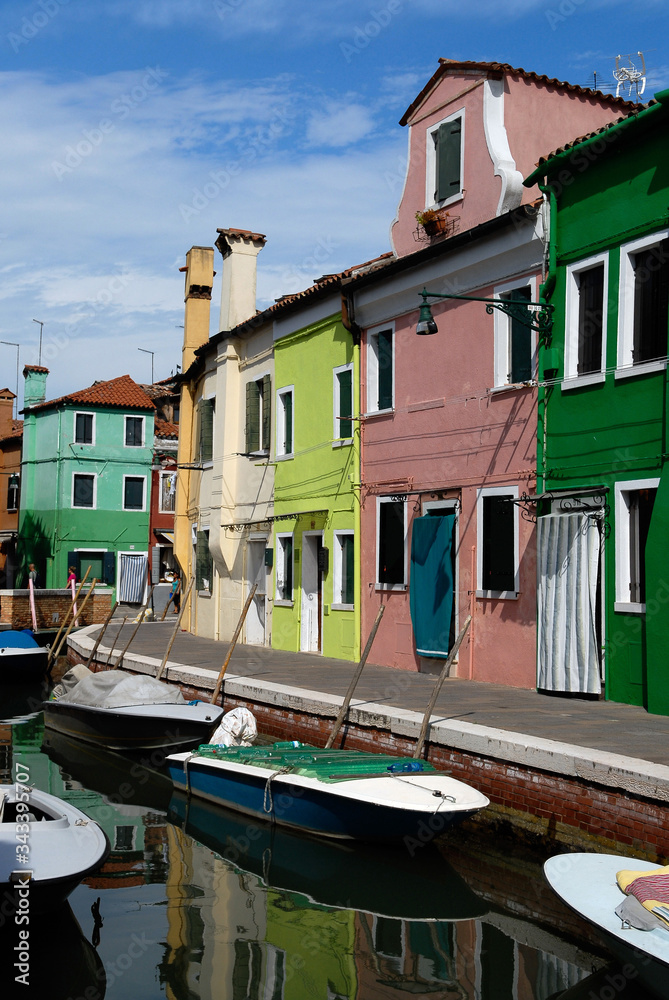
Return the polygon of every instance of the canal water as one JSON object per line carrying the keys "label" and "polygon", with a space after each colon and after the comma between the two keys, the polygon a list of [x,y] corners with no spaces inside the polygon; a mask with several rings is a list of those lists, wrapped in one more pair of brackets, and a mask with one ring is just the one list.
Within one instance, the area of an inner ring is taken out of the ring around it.
{"label": "canal water", "polygon": [[460,827],[433,843],[427,834],[410,844],[391,848],[334,843],[283,832],[174,794],[157,758],[134,759],[93,749],[44,730],[39,704],[42,690],[0,687],[0,783],[14,780],[19,762],[35,786],[69,801],[99,822],[108,835],[112,851],[102,869],[74,890],[65,909],[31,922],[29,987],[15,981],[11,955],[16,930],[8,920],[0,930],[0,997],[158,1000],[400,1000],[404,996],[475,1000],[640,999],[645,995],[626,982],[588,926],[567,911],[544,884],[540,864],[553,850],[500,840],[485,823]]}

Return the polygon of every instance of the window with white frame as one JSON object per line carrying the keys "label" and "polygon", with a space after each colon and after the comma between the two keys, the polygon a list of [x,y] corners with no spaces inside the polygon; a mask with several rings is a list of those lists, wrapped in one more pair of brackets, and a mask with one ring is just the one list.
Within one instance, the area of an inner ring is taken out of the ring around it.
{"label": "window with white frame", "polygon": [[521,321],[530,316],[526,303],[533,300],[534,279],[528,279],[521,284],[497,286],[494,291],[495,297],[513,303],[517,314],[510,315],[495,309],[495,386],[513,385],[530,381],[535,376],[536,338],[530,326]]}
{"label": "window with white frame", "polygon": [[620,252],[619,328],[618,337],[618,375],[634,374],[643,366],[654,363],[654,367],[666,360],[668,348],[669,306],[669,231],[665,230],[652,236],[630,242],[622,246]]}
{"label": "window with white frame", "polygon": [[333,561],[334,577],[333,608],[353,608],[355,600],[355,591],[354,536],[353,532],[343,531],[334,531],[334,557]]}
{"label": "window with white frame", "polygon": [[8,512],[17,510],[19,505],[20,487],[20,477],[18,473],[11,473],[8,478],[7,501],[7,508]]}
{"label": "window with white frame", "polygon": [[74,442],[77,444],[94,444],[95,440],[95,413],[76,412],[74,416],[75,425],[74,430]]}
{"label": "window with white frame", "polygon": [[463,194],[464,147],[464,109],[460,109],[438,123],[428,128],[426,138],[426,207],[441,207],[461,198]]}
{"label": "window with white frame", "polygon": [[648,479],[617,483],[615,490],[616,530],[615,548],[616,558],[616,599],[615,610],[641,612],[645,610],[646,595],[645,564],[645,550],[659,479]]}
{"label": "window with white frame", "polygon": [[277,411],[276,416],[277,430],[276,453],[277,457],[285,457],[293,455],[294,443],[294,386],[287,386],[277,391]]}
{"label": "window with white frame", "polygon": [[73,473],[72,488],[72,507],[95,509],[96,505],[96,494],[97,478],[95,474]]}
{"label": "window with white frame", "polygon": [[377,586],[383,588],[404,587],[406,583],[407,545],[406,502],[388,497],[378,497],[377,503]]}
{"label": "window with white frame", "polygon": [[125,447],[142,447],[144,443],[144,424],[145,418],[142,416],[125,416]]}
{"label": "window with white frame", "polygon": [[477,595],[482,596],[492,596],[500,598],[516,597],[519,589],[518,576],[519,572],[518,507],[512,501],[518,497],[518,487],[494,487],[480,489],[477,494]]}
{"label": "window with white frame", "polygon": [[585,381],[601,381],[605,370],[608,269],[608,254],[601,254],[567,267],[565,359],[565,379],[578,379],[581,384]]}
{"label": "window with white frame", "polygon": [[123,480],[123,509],[127,511],[143,511],[145,508],[145,477],[124,475]]}
{"label": "window with white frame", "polygon": [[336,367],[333,371],[333,393],[334,425],[333,436],[335,440],[350,440],[353,435],[353,364]]}
{"label": "window with white frame", "polygon": [[376,328],[368,330],[367,368],[367,413],[391,410],[394,404],[394,326]]}
{"label": "window with white frame", "polygon": [[246,413],[245,436],[245,452],[250,455],[260,452],[267,452],[270,446],[271,410],[271,379],[269,374],[246,384]]}
{"label": "window with white frame", "polygon": [[283,533],[276,536],[276,595],[275,602],[293,602],[293,534]]}
{"label": "window with white frame", "polygon": [[177,473],[175,469],[170,471],[161,471],[160,476],[159,507],[160,513],[173,513],[175,509],[176,487]]}
{"label": "window with white frame", "polygon": [[201,464],[205,465],[212,462],[213,456],[214,419],[215,411],[215,397],[200,398],[198,405],[198,438],[199,460]]}

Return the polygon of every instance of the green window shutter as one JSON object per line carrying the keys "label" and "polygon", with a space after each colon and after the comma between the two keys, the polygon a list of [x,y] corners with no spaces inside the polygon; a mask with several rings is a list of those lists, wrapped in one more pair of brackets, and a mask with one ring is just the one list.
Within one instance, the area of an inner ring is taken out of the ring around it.
{"label": "green window shutter", "polygon": [[211,462],[213,457],[213,433],[214,399],[201,399],[199,405],[199,441],[200,463]]}
{"label": "green window shutter", "polygon": [[393,335],[391,330],[378,332],[378,410],[390,409],[393,404]]}
{"label": "green window shutter", "polygon": [[[211,590],[212,584],[212,561],[209,546],[209,537],[208,532],[202,531],[198,531],[196,545],[196,588],[200,591],[206,589]],[[205,580],[209,582],[205,585]]]}
{"label": "green window shutter", "polygon": [[669,240],[665,239],[657,246],[634,255],[633,262],[635,277],[633,363],[637,364],[666,356],[669,309]]}
{"label": "green window shutter", "polygon": [[354,604],[354,536],[351,534],[342,536],[342,603],[347,604]]}
{"label": "green window shutter", "polygon": [[602,264],[578,274],[579,298],[578,339],[578,354],[577,371],[579,375],[600,371],[602,366],[603,304],[604,265]]}
{"label": "green window shutter", "polygon": [[[511,364],[510,383],[528,382],[532,377],[532,355],[531,328],[512,316],[510,320],[511,336]],[[530,290],[528,286],[520,289],[514,289],[507,297],[512,301],[522,303],[530,301]],[[527,315],[527,309],[523,310]]]}
{"label": "green window shutter", "polygon": [[514,508],[511,496],[483,496],[483,526],[482,589],[492,591],[513,591],[515,587],[515,567],[514,563],[515,543],[514,533],[515,529]]}
{"label": "green window shutter", "polygon": [[434,135],[434,139],[436,147],[436,182],[435,201],[440,202],[460,192],[461,188],[460,168],[461,160],[461,142],[462,122],[460,117],[449,122],[442,124]]}
{"label": "green window shutter", "polygon": [[257,382],[248,382],[246,386],[246,428],[245,449],[247,454],[260,450],[260,443],[259,436],[260,432],[259,419],[259,388]]}
{"label": "green window shutter", "polygon": [[352,436],[352,395],[352,371],[348,369],[337,373],[338,389],[339,396],[338,405],[339,421],[338,419],[338,438],[351,438]]}
{"label": "green window shutter", "polygon": [[293,397],[292,392],[286,392],[282,398],[284,410],[284,454],[291,454],[293,450]]}
{"label": "green window shutter", "polygon": [[262,441],[260,447],[263,450],[270,450],[271,418],[271,379],[269,375],[265,375],[262,380],[262,386],[261,390],[262,398]]}
{"label": "green window shutter", "polygon": [[405,584],[405,538],[404,505],[403,501],[388,501],[379,505],[378,582],[390,584]]}

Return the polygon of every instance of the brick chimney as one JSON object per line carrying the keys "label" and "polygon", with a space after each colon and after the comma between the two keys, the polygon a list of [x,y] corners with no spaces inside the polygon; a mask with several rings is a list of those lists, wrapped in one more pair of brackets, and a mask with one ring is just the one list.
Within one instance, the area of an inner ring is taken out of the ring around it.
{"label": "brick chimney", "polygon": [[13,408],[16,397],[14,393],[6,387],[0,391],[0,440],[11,433],[13,426]]}
{"label": "brick chimney", "polygon": [[26,365],[23,370],[23,376],[25,381],[24,390],[24,409],[45,401],[46,395],[46,380],[50,370],[41,366]]}
{"label": "brick chimney", "polygon": [[254,316],[256,311],[256,290],[257,256],[266,243],[266,238],[263,234],[237,229],[218,229],[219,236],[215,245],[222,255],[223,264],[220,322],[219,329],[225,332]]}
{"label": "brick chimney", "polygon": [[186,254],[186,266],[180,269],[185,275],[185,297],[184,334],[182,354],[182,371],[186,371],[195,358],[194,351],[207,342],[209,338],[211,296],[214,273],[213,267],[214,257],[214,248],[194,246]]}

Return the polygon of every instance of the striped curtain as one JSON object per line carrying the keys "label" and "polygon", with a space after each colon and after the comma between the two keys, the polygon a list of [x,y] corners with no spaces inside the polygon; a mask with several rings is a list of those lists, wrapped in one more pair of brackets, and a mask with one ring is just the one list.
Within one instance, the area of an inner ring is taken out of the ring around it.
{"label": "striped curtain", "polygon": [[120,572],[118,600],[125,603],[142,603],[147,577],[148,559],[146,554],[120,554]]}
{"label": "striped curtain", "polygon": [[600,538],[596,520],[583,513],[545,515],[537,521],[538,618],[537,687],[549,691],[573,692],[599,694],[601,690],[599,659],[596,630],[596,599]]}

